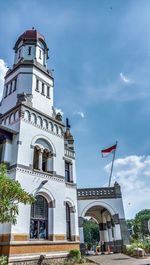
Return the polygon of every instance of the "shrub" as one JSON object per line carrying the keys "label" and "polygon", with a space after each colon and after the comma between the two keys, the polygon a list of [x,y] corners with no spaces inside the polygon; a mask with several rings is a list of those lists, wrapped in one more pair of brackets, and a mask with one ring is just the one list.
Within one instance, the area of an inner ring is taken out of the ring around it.
{"label": "shrub", "polygon": [[81,254],[80,251],[75,249],[76,250],[71,250],[69,253],[69,257],[74,259],[78,262],[81,258]]}
{"label": "shrub", "polygon": [[8,264],[8,260],[7,256],[1,256],[0,259],[0,265],[7,265]]}
{"label": "shrub", "polygon": [[71,250],[69,253],[68,259],[65,261],[65,264],[72,265],[70,264],[80,263],[81,261],[81,255],[80,251],[75,249],[76,250]]}
{"label": "shrub", "polygon": [[133,253],[135,246],[134,244],[130,245],[127,245],[126,248],[126,254],[129,255],[133,255]]}

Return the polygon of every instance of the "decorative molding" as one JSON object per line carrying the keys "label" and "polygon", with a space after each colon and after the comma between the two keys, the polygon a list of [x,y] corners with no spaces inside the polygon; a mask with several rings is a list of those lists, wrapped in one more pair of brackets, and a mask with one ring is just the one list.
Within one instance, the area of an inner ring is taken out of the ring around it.
{"label": "decorative molding", "polygon": [[76,188],[77,186],[77,184],[72,182],[66,182],[65,180],[66,187],[71,188]]}
{"label": "decorative molding", "polygon": [[9,173],[18,171],[16,172],[19,172],[24,173],[30,175],[35,176],[49,180],[51,180],[61,182],[65,182],[64,177],[59,175],[55,175],[55,173],[52,174],[44,172],[38,171],[33,171],[30,167],[18,164],[16,164],[14,165],[9,167],[8,172]]}
{"label": "decorative molding", "polygon": [[55,198],[54,200],[50,201],[48,206],[50,207],[48,208],[55,208],[56,207],[56,203]]}
{"label": "decorative molding", "polygon": [[[43,128],[43,127],[30,121],[31,120],[28,120],[23,117],[22,118],[23,121],[32,125],[36,127],[41,129],[42,130],[47,131],[47,132],[57,136],[57,137],[61,137],[59,138],[64,139],[64,135],[59,135],[61,134],[56,133],[51,130],[47,128]],[[42,119],[41,116],[40,118]],[[52,123],[51,120],[50,122]],[[53,126],[55,125],[54,123]],[[35,114],[34,112],[33,114]]]}
{"label": "decorative molding", "polygon": [[23,102],[23,103],[28,105],[32,107],[32,101],[33,95],[32,94],[20,93],[22,94],[17,94],[17,104],[16,102],[17,105]]}
{"label": "decorative molding", "polygon": [[[77,194],[78,200],[82,200],[97,199],[108,198],[106,199],[113,198],[119,198],[117,197],[116,196],[116,195],[114,187],[109,187],[103,188],[104,187],[100,188],[89,188],[81,189],[77,189]],[[119,197],[120,199],[120,196]]]}
{"label": "decorative molding", "polygon": [[9,76],[19,68],[21,67],[25,67],[30,68],[28,67],[32,68],[34,67],[36,68],[42,72],[46,75],[51,79],[53,80],[55,79],[51,76],[53,75],[50,75],[49,71],[43,67],[39,64],[33,61],[21,61],[21,62],[19,61],[18,63],[14,65],[13,69],[9,69],[9,70],[6,74],[5,78],[6,80],[8,76]]}
{"label": "decorative molding", "polygon": [[75,206],[71,206],[73,207],[70,207],[70,212],[72,213],[76,213],[76,211]]}

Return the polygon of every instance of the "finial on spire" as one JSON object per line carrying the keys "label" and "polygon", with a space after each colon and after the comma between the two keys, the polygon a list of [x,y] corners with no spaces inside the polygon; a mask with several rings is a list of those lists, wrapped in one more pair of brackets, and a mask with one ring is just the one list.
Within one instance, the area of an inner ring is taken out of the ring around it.
{"label": "finial on spire", "polygon": [[33,30],[36,28],[32,27],[32,31]]}
{"label": "finial on spire", "polygon": [[69,127],[71,127],[69,123],[69,119],[67,117],[66,120],[66,128],[69,129],[71,128]]}

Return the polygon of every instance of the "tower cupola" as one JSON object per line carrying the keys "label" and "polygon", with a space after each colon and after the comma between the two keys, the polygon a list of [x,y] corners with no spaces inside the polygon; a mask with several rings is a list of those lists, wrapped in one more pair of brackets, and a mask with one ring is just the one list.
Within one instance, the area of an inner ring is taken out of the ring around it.
{"label": "tower cupola", "polygon": [[15,52],[15,56],[14,63],[15,65],[19,63],[19,62],[28,61],[34,61],[34,60],[42,65],[47,68],[48,50],[47,44],[46,44],[44,36],[35,29],[33,27],[31,30],[27,30],[20,36],[19,37],[15,44],[14,48]]}
{"label": "tower cupola", "polygon": [[47,68],[48,48],[44,36],[37,31],[37,30],[33,28],[30,30],[26,30],[23,34],[19,36],[14,46],[15,56],[13,66],[6,72],[3,94],[0,111],[2,114],[6,112],[11,108],[22,102],[27,103],[34,108],[40,110],[44,113],[48,115],[53,115],[53,80],[52,72]]}

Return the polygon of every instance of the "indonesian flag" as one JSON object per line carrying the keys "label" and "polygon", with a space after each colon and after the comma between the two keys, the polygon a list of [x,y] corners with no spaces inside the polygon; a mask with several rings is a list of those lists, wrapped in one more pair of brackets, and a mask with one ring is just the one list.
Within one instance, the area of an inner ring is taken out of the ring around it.
{"label": "indonesian flag", "polygon": [[117,144],[114,145],[106,149],[101,150],[102,157],[106,157],[107,156],[111,153],[115,152],[117,145]]}

